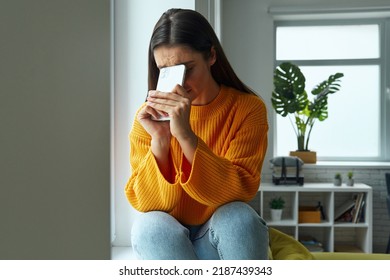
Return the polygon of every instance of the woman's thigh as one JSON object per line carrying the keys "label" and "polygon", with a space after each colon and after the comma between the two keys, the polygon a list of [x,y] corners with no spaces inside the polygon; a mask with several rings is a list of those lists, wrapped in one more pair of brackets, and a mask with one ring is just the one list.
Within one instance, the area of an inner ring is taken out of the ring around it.
{"label": "woman's thigh", "polygon": [[153,212],[142,213],[133,224],[131,237],[133,249],[138,258],[155,260],[162,259],[168,260],[185,259],[197,259],[196,255],[189,237],[189,230],[178,222],[177,220],[167,213],[158,211],[151,211]]}
{"label": "woman's thigh", "polygon": [[196,252],[201,259],[268,259],[268,229],[264,221],[248,204],[241,202],[232,202],[219,207],[211,218],[199,231],[194,241],[193,241]]}

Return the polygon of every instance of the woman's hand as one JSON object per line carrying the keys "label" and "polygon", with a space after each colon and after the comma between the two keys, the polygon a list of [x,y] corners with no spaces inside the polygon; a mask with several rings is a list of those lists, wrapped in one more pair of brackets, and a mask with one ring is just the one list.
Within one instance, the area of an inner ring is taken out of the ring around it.
{"label": "woman's hand", "polygon": [[158,121],[152,120],[152,116],[156,118],[161,114],[147,104],[146,106],[142,108],[138,114],[138,120],[143,127],[152,138],[151,143],[151,150],[155,158],[160,170],[163,175],[168,181],[172,181],[169,160],[169,155],[170,143],[171,139],[170,126],[169,122],[165,121]]}
{"label": "woman's hand", "polygon": [[164,112],[170,117],[170,121],[168,122],[170,130],[169,130],[173,137],[177,139],[183,150],[184,154],[189,162],[192,162],[197,143],[197,137],[192,130],[189,122],[191,106],[191,96],[181,85],[177,85],[171,93],[167,93],[156,91],[150,91],[147,100],[147,112],[151,115],[158,114],[158,112]]}
{"label": "woman's hand", "polygon": [[151,119],[152,116],[156,118],[161,114],[158,112],[150,106],[146,105],[143,109],[141,109],[138,115],[138,120],[140,123],[152,138],[153,139],[158,139],[165,138],[166,140],[170,140],[171,136],[170,130],[169,127],[169,122],[163,121],[156,121]]}
{"label": "woman's hand", "polygon": [[173,89],[173,91],[169,93],[157,91],[150,91],[147,100],[147,112],[154,117],[156,117],[159,115],[170,116],[170,131],[172,135],[176,138],[186,137],[184,136],[191,131],[192,131],[189,122],[191,103],[190,95],[187,92],[182,86],[178,85]]}

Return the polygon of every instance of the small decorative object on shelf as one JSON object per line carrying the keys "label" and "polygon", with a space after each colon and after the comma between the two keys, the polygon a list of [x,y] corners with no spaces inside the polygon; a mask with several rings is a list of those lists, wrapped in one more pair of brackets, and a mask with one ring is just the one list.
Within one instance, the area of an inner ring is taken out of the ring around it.
{"label": "small decorative object on shelf", "polygon": [[277,221],[281,220],[283,209],[284,209],[285,201],[281,196],[280,196],[272,199],[269,204],[271,209],[271,220],[273,221]]}
{"label": "small decorative object on shelf", "polygon": [[320,210],[316,207],[312,206],[300,206],[298,212],[298,222],[301,223],[320,223],[321,221],[321,214]]}
{"label": "small decorative object on shelf", "polygon": [[323,205],[322,205],[320,201],[318,201],[317,208],[317,210],[319,210],[321,214],[321,220],[326,220],[326,216]]}
{"label": "small decorative object on shelf", "polygon": [[334,185],[337,186],[341,186],[342,184],[342,178],[340,173],[336,173],[334,179]]}
{"label": "small decorative object on shelf", "polygon": [[346,185],[349,186],[353,186],[354,184],[353,172],[351,171],[347,173],[347,180]]}
{"label": "small decorative object on shelf", "polygon": [[272,180],[275,185],[284,184],[297,184],[301,186],[304,184],[304,176],[302,170],[302,166],[304,163],[299,157],[291,156],[285,157],[275,157],[270,160],[271,166],[273,170],[272,176]]}

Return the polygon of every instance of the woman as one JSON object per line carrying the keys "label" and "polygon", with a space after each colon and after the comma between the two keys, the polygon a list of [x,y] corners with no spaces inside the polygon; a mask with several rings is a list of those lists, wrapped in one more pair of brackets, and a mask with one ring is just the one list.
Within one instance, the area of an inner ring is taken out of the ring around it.
{"label": "woman", "polygon": [[[151,38],[149,52],[149,92],[145,104],[139,109],[130,134],[130,159],[132,174],[125,189],[128,200],[141,214],[134,224],[132,230],[132,246],[138,258],[145,259],[267,259],[268,241],[268,229],[261,217],[245,203],[254,197],[259,187],[261,170],[267,147],[268,124],[265,106],[261,99],[239,80],[231,67],[211,26],[203,16],[193,10],[171,9],[164,13],[156,24]],[[184,63],[187,69],[183,86],[178,85],[169,93],[155,91],[160,68]],[[160,115],[170,116],[170,121],[154,121]]]}

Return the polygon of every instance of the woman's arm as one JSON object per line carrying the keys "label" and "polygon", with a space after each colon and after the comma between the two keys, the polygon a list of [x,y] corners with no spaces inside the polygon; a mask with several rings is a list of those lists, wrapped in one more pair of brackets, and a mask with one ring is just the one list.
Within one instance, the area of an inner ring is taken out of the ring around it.
{"label": "woman's arm", "polygon": [[[178,181],[178,172],[172,161],[169,149],[166,150],[167,154],[163,154],[164,149],[158,149],[159,143],[154,143],[150,135],[143,127],[137,119],[133,125],[132,129],[129,136],[130,142],[130,161],[132,169],[132,173],[125,188],[126,195],[129,201],[137,210],[142,211],[160,210],[169,212],[174,208],[178,201],[182,191]],[[153,152],[153,148],[157,149],[157,152]]]}
{"label": "woman's arm", "polygon": [[260,107],[244,108],[249,111],[245,117],[239,122],[235,122],[228,128],[228,136],[223,144],[227,149],[218,155],[209,148],[205,142],[199,139],[198,146],[193,161],[191,165],[184,160],[181,168],[182,172],[181,181],[183,188],[191,197],[203,204],[213,206],[217,206],[234,200],[247,201],[253,198],[259,187],[261,170],[267,149],[267,139],[268,127],[266,111],[264,104]]}

